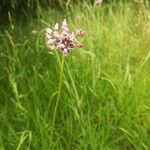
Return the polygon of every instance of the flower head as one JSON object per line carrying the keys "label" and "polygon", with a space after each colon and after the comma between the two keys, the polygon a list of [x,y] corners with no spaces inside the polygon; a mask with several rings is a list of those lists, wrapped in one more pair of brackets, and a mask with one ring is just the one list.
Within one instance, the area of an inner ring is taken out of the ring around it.
{"label": "flower head", "polygon": [[86,33],[81,29],[80,29],[76,31],[76,35],[78,36],[82,36]]}
{"label": "flower head", "polygon": [[32,32],[31,32],[33,36],[35,36],[39,33],[38,32],[37,30],[32,30]]}
{"label": "flower head", "polygon": [[95,0],[95,4],[98,5],[102,3],[102,0]]}
{"label": "flower head", "polygon": [[46,37],[47,47],[51,50],[57,49],[61,51],[62,51],[62,52],[65,56],[74,48],[82,48],[83,46],[82,44],[78,42],[77,38],[78,36],[82,36],[84,35],[84,31],[81,29],[77,30],[74,34],[74,32],[71,32],[70,34],[68,26],[66,19],[64,19],[62,23],[61,27],[59,30],[59,25],[57,22],[55,25],[52,29],[50,28],[46,28],[45,33]]}

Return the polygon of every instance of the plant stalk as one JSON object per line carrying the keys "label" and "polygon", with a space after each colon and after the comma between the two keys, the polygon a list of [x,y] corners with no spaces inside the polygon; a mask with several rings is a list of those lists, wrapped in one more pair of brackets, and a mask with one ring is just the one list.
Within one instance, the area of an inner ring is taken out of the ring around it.
{"label": "plant stalk", "polygon": [[53,138],[53,134],[55,121],[56,117],[57,111],[58,106],[61,94],[62,83],[63,79],[63,75],[64,65],[65,57],[62,53],[62,58],[60,70],[59,85],[58,89],[58,93],[56,101],[56,105],[55,106],[53,118],[52,123],[52,127],[50,139],[50,144],[52,142]]}

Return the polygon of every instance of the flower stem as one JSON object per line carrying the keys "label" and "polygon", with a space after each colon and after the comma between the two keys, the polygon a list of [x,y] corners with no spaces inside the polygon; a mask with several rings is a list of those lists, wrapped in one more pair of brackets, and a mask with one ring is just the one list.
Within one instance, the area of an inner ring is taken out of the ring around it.
{"label": "flower stem", "polygon": [[55,122],[56,116],[58,105],[60,98],[61,94],[61,90],[63,78],[64,63],[65,59],[64,53],[63,55],[62,53],[62,58],[60,72],[59,82],[58,93],[55,106],[54,111],[54,113],[52,123],[52,127],[50,139],[50,143],[52,143],[53,137],[54,126]]}

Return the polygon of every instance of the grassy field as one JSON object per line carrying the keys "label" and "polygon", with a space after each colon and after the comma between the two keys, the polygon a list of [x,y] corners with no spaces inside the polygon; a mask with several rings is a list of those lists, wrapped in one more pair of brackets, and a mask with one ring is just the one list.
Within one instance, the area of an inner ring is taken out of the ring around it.
{"label": "grassy field", "polygon": [[[127,4],[119,3],[117,4],[113,3],[95,7],[83,3],[82,6],[67,7],[67,11],[61,12],[54,10],[38,10],[38,18],[27,17],[14,22],[10,15],[10,25],[1,29],[0,34],[0,150],[150,150],[150,49],[150,7],[146,5],[126,3]],[[87,32],[81,41],[84,43],[84,48],[80,50],[74,50],[65,58],[62,82],[59,79],[61,75],[61,53],[49,54],[45,42],[44,32],[43,31],[46,27],[54,25],[58,20],[59,24],[65,17],[71,29],[82,28]],[[38,35],[32,35],[32,30],[38,31]]]}

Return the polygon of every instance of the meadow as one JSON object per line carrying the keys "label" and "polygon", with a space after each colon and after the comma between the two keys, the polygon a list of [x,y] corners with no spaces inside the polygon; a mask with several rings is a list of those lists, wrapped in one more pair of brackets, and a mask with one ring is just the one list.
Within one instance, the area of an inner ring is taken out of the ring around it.
{"label": "meadow", "polygon": [[[37,12],[37,17],[30,16],[16,20],[9,13],[9,25],[0,28],[0,150],[150,150],[150,8],[149,4],[132,3],[128,2],[124,3],[108,3],[96,6],[90,5],[84,2],[82,4],[69,6],[60,11],[53,9],[46,9],[39,8]],[[53,26],[56,22],[61,23],[65,17],[71,30],[82,28],[85,32],[85,36],[80,40],[85,46],[81,49],[71,51],[64,61],[63,71],[61,72],[61,65],[62,53],[50,52],[46,46],[44,28]],[[33,30],[37,32],[34,35]]]}

